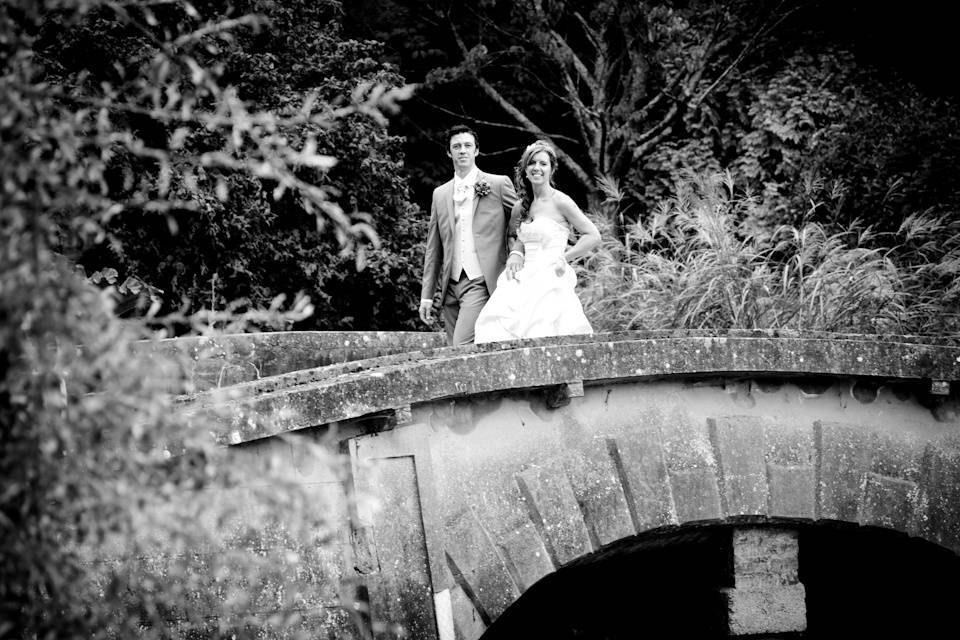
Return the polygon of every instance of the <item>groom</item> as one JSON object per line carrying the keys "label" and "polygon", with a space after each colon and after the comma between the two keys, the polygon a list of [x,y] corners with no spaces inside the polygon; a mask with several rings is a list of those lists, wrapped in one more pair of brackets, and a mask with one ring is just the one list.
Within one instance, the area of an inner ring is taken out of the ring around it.
{"label": "groom", "polygon": [[448,130],[445,137],[447,152],[453,163],[455,177],[434,190],[425,252],[419,315],[426,324],[432,321],[431,309],[434,292],[440,288],[443,319],[448,340],[453,346],[471,343],[474,338],[474,325],[482,308],[495,288],[498,276],[506,264],[510,275],[522,265],[522,251],[509,252],[516,240],[515,226],[510,224],[511,211],[518,198],[511,181],[507,176],[483,173],[475,166],[479,150],[477,134],[467,126],[459,125]]}

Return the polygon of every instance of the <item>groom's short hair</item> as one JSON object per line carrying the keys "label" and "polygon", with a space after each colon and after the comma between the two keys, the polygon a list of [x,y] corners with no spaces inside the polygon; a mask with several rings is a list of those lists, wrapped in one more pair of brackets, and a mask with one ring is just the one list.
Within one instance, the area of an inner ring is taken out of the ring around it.
{"label": "groom's short hair", "polygon": [[476,132],[467,125],[459,124],[448,129],[445,135],[445,148],[449,150],[451,140],[455,135],[467,133],[473,136],[477,148],[479,148],[479,137]]}

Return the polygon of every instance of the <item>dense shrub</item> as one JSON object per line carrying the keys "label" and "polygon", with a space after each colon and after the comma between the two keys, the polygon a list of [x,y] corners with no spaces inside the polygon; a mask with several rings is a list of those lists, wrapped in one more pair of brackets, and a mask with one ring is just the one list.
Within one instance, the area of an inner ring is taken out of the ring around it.
{"label": "dense shrub", "polygon": [[[648,329],[785,329],[861,333],[956,335],[960,328],[960,221],[932,213],[910,215],[895,232],[879,233],[859,224],[832,225],[816,221],[781,226],[766,236],[751,232],[755,210],[764,204],[760,197],[738,194],[731,174],[715,174],[710,178],[694,176],[678,183],[676,191],[653,215],[628,227],[625,242],[607,233],[604,247],[582,270],[584,286],[581,294],[586,311],[597,330]],[[615,203],[622,195],[608,183],[609,196]]]}

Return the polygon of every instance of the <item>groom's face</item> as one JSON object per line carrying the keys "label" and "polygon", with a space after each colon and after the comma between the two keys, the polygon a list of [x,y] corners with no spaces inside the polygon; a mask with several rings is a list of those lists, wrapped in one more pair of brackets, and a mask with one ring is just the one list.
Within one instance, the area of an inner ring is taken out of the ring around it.
{"label": "groom's face", "polygon": [[455,170],[459,169],[470,170],[474,166],[478,151],[477,145],[473,135],[466,133],[460,133],[451,137],[449,143],[448,154],[453,161]]}

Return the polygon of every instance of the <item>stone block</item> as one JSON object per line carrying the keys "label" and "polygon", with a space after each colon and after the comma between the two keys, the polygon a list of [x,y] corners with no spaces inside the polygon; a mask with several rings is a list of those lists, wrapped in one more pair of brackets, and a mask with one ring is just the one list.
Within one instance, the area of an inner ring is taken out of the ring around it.
{"label": "stone block", "polygon": [[944,443],[934,446],[930,446],[925,455],[919,483],[920,496],[918,502],[922,507],[919,516],[919,531],[924,536],[960,554],[960,448]]}
{"label": "stone block", "polygon": [[764,424],[761,419],[751,416],[728,416],[708,420],[711,439],[717,460],[721,502],[725,515],[765,514],[767,510],[767,480],[765,462]]}
{"label": "stone block", "polygon": [[[458,585],[450,590],[450,596],[455,640],[477,640],[487,627],[484,621],[470,599]],[[450,640],[445,637],[440,640]]]}
{"label": "stone block", "polygon": [[495,619],[519,594],[488,533],[470,510],[463,510],[446,520],[443,529],[443,544],[447,557],[448,565],[456,583],[473,601],[478,613],[487,620]]}
{"label": "stone block", "polygon": [[819,459],[819,489],[820,518],[857,522],[861,494],[861,486],[869,466],[872,450],[871,433],[866,427],[833,422],[816,421],[815,428]]}
{"label": "stone block", "polygon": [[401,625],[413,638],[435,638],[434,607],[429,565],[424,542],[423,521],[413,456],[377,459],[377,474],[370,484],[381,501],[381,508],[373,512],[373,529],[379,572],[369,578],[371,608],[376,614],[375,618],[390,624]]}
{"label": "stone block", "polygon": [[713,467],[703,467],[675,471],[671,471],[671,485],[676,507],[677,521],[681,523],[711,519],[717,519],[721,517],[721,511],[716,476]]}
{"label": "stone block", "polygon": [[816,450],[814,444],[814,431],[812,423],[804,427],[797,427],[768,421],[764,427],[766,470],[768,482],[768,512],[771,516],[816,518]]}
{"label": "stone block", "polygon": [[767,473],[769,489],[768,506],[768,512],[769,516],[784,517],[815,518],[815,506],[816,484],[815,469],[813,465],[804,465],[786,466],[771,463],[767,465]]}
{"label": "stone block", "polygon": [[560,566],[591,551],[592,547],[583,516],[568,478],[562,466],[554,461],[530,466],[516,476],[531,516],[531,520],[538,529],[544,541],[545,546],[555,566]]}
{"label": "stone block", "polygon": [[870,463],[870,471],[876,474],[900,479],[916,483],[919,477],[925,443],[908,432],[894,434],[878,434],[874,436],[874,443]]}
{"label": "stone block", "polygon": [[779,585],[761,589],[731,589],[728,593],[729,634],[734,636],[791,632],[799,632],[806,629],[805,589],[800,583],[792,585]]}
{"label": "stone block", "polygon": [[868,472],[865,477],[863,501],[860,506],[860,523],[864,525],[873,525],[906,532],[912,523],[917,490],[917,483]]}
{"label": "stone block", "polygon": [[497,543],[501,549],[509,570],[519,591],[524,591],[546,575],[554,571],[554,567],[542,539],[531,522],[527,522],[526,525],[501,535]]}
{"label": "stone block", "polygon": [[654,429],[637,429],[623,435],[614,442],[619,456],[624,489],[627,498],[632,505],[632,512],[638,532],[677,523],[672,492],[659,431]]}
{"label": "stone block", "polygon": [[722,517],[722,513],[717,478],[717,466],[714,452],[707,432],[706,423],[694,424],[686,414],[679,410],[669,416],[661,429],[665,460],[668,471],[678,523]]}
{"label": "stone block", "polygon": [[564,457],[565,469],[577,501],[581,508],[584,520],[593,546],[598,547],[636,533],[615,461],[611,454],[610,441],[604,438],[594,437],[582,442]]}
{"label": "stone block", "polygon": [[805,589],[798,579],[799,567],[797,531],[756,528],[738,528],[733,531],[733,552],[734,588],[726,590],[728,607],[729,633],[733,636],[804,631],[806,626]]}
{"label": "stone block", "polygon": [[799,566],[798,560],[799,546],[797,531],[787,530],[775,530],[759,528],[736,528],[733,533],[733,564],[736,588],[759,582],[771,582],[781,584],[792,584],[797,582]]}

